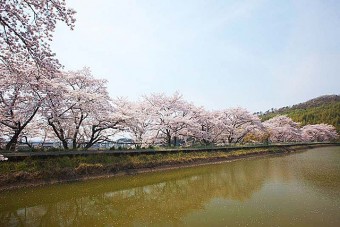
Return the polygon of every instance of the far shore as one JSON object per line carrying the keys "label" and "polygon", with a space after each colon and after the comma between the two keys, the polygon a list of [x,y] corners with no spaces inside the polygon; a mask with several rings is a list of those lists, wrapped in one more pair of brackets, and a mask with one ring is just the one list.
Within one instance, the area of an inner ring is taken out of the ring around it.
{"label": "far shore", "polygon": [[330,146],[336,146],[340,144],[317,144],[303,145],[298,144],[296,145],[282,146],[263,148],[245,149],[241,148],[230,151],[201,151],[185,153],[181,152],[157,154],[123,155],[117,157],[112,155],[104,154],[92,155],[84,157],[55,157],[39,159],[26,158],[20,161],[4,162],[0,163],[0,191],[10,190],[27,187],[34,187],[44,185],[79,181],[127,175],[192,167],[211,164],[216,164],[243,159],[262,157],[267,156],[287,154],[312,148]]}

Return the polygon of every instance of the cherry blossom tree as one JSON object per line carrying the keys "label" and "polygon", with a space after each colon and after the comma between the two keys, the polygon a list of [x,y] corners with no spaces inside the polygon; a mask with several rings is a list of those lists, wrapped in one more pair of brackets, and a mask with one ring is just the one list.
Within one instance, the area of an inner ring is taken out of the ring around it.
{"label": "cherry blossom tree", "polygon": [[94,144],[104,142],[112,142],[115,135],[123,130],[123,124],[124,120],[116,111],[112,106],[110,102],[106,102],[101,98],[101,104],[97,105],[97,109],[92,110],[91,112],[85,120],[83,125],[80,127],[79,134],[79,140],[77,141],[78,147],[82,144],[85,149],[91,148]]}
{"label": "cherry blossom tree", "polygon": [[72,149],[83,147],[88,148],[98,142],[106,140],[111,134],[104,134],[110,129],[114,129],[120,120],[113,115],[113,110],[106,86],[107,81],[94,78],[88,68],[81,69],[83,70],[66,72],[53,80],[54,89],[47,94],[47,98],[44,106],[43,113],[47,120],[48,124],[52,129],[56,136],[61,142],[65,150],[69,149],[71,144]]}
{"label": "cherry blossom tree", "polygon": [[314,142],[320,142],[336,140],[338,137],[338,135],[334,126],[326,124],[317,124],[313,125],[307,125],[302,128],[302,137],[303,141]]}
{"label": "cherry blossom tree", "polygon": [[72,29],[74,28],[75,18],[74,19],[75,12],[73,9],[67,8],[65,0],[0,0],[0,61],[12,70],[25,71],[25,68],[33,63],[40,69],[43,68],[48,71],[58,69],[60,65],[54,54],[51,50],[49,42],[53,40],[53,35],[57,22],[63,22]]}
{"label": "cherry blossom tree", "polygon": [[223,131],[223,128],[219,127],[221,125],[218,125],[218,120],[220,116],[220,112],[218,111],[208,111],[201,107],[197,109],[198,117],[198,118],[197,122],[198,126],[195,131],[195,138],[202,143],[206,145],[214,144],[217,143]]}
{"label": "cherry blossom tree", "polygon": [[20,135],[32,120],[40,108],[44,100],[45,96],[43,88],[49,82],[34,68],[27,68],[25,72],[14,72],[9,70],[4,65],[0,65],[0,118],[1,131],[2,137],[5,137],[7,141],[6,148],[8,150],[14,150],[18,141]]}
{"label": "cherry blossom tree", "polygon": [[245,136],[257,129],[262,128],[261,122],[258,116],[251,113],[245,109],[241,108],[231,108],[233,109],[228,109],[219,112],[219,116],[217,120],[217,127],[223,130],[219,137],[220,142],[225,143],[238,143],[242,142]]}
{"label": "cherry blossom tree", "polygon": [[53,132],[47,123],[46,119],[41,115],[41,111],[38,111],[38,112],[29,124],[22,132],[20,135],[19,139],[20,143],[25,144],[29,147],[33,148],[32,144],[34,143],[32,142],[39,142],[39,145],[43,148],[47,141],[48,142],[53,142],[58,141],[58,140]]}
{"label": "cherry blossom tree", "polygon": [[246,143],[263,143],[267,144],[269,141],[270,134],[266,131],[264,127],[262,128],[258,128],[256,129],[252,132],[247,135],[243,140]]}
{"label": "cherry blossom tree", "polygon": [[266,129],[270,136],[269,135],[269,140],[272,142],[296,142],[301,141],[301,131],[298,123],[295,122],[290,118],[284,115],[279,115],[268,120],[263,123]]}
{"label": "cherry blossom tree", "polygon": [[169,146],[173,145],[176,146],[179,141],[192,136],[192,129],[196,123],[195,119],[196,120],[192,110],[194,108],[192,104],[186,102],[178,92],[176,92],[171,96],[167,96],[164,94],[157,94],[155,93],[148,96],[143,97],[145,102],[148,106],[150,116],[153,118],[152,123],[151,129],[154,133],[154,142],[162,142]]}
{"label": "cherry blossom tree", "polygon": [[144,101],[137,102],[133,102],[129,101],[125,98],[117,98],[114,102],[115,113],[120,115],[120,119],[122,119],[121,124],[122,128],[121,129],[124,133],[128,133],[135,142],[136,147],[145,147],[153,141],[155,135],[152,129],[153,118],[150,114],[151,112],[150,105]]}

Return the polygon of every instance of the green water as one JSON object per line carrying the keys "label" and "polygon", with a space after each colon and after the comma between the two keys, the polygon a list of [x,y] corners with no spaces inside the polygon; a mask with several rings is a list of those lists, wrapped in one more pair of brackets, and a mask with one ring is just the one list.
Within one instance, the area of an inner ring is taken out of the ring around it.
{"label": "green water", "polygon": [[340,147],[331,147],[314,149],[290,155],[242,160],[221,164],[129,176],[118,177],[67,184],[63,184],[4,192],[0,194],[0,226],[264,226],[340,226]]}

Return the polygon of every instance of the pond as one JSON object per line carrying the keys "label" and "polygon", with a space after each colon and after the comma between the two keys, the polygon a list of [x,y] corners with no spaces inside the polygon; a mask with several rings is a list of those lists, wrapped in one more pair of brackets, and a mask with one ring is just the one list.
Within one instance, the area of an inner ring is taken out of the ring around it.
{"label": "pond", "polygon": [[0,226],[247,226],[340,226],[340,147],[325,147],[312,149],[294,154],[278,156],[270,156],[241,160],[219,164],[126,176],[46,186],[2,192],[0,196]]}

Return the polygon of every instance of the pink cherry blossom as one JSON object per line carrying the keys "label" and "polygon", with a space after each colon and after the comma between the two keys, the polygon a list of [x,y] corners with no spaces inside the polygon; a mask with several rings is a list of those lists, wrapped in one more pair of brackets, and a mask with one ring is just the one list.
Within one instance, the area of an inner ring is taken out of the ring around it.
{"label": "pink cherry blossom", "polygon": [[41,70],[54,71],[60,67],[59,63],[51,49],[49,42],[53,39],[53,35],[57,22],[63,22],[72,29],[74,28],[75,18],[74,19],[75,12],[73,9],[67,8],[65,0],[6,0],[0,2],[0,61],[12,70],[19,71],[25,71],[25,68],[33,64]]}

